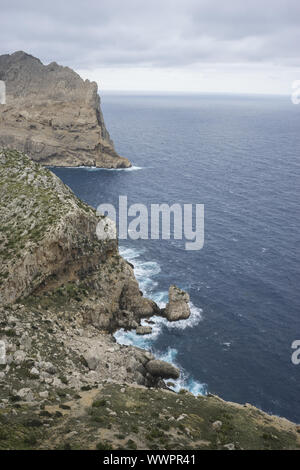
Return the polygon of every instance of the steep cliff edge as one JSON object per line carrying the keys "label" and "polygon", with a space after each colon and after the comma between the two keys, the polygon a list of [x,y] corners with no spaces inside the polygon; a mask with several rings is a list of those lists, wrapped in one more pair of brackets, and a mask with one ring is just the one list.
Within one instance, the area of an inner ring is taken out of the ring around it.
{"label": "steep cliff edge", "polygon": [[17,151],[3,150],[0,154],[0,212],[1,220],[0,243],[0,305],[12,304],[21,298],[30,298],[33,293],[32,302],[37,300],[51,309],[65,304],[66,308],[73,307],[81,311],[85,319],[102,329],[111,330],[119,326],[136,327],[142,317],[150,316],[159,309],[153,302],[143,297],[140,291],[131,266],[118,254],[118,240],[98,240],[96,233],[96,228],[100,218],[93,209],[79,200],[67,186],[51,172],[31,160],[24,154]]}
{"label": "steep cliff edge", "polygon": [[0,79],[6,82],[6,105],[0,105],[0,147],[7,147],[26,152],[35,160],[44,165],[55,166],[94,166],[108,168],[125,168],[131,166],[129,160],[118,155],[115,150],[104,122],[96,83],[81,79],[79,75],[69,68],[60,66],[54,62],[46,66],[38,59],[21,51],[13,54],[0,56]]}

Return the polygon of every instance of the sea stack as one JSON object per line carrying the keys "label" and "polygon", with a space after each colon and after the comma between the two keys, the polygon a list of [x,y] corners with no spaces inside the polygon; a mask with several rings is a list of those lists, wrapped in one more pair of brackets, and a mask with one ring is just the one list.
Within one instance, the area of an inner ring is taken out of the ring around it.
{"label": "sea stack", "polygon": [[185,319],[189,318],[190,314],[189,302],[190,298],[188,293],[182,290],[174,285],[169,286],[169,300],[164,311],[164,314],[169,321],[176,321]]}

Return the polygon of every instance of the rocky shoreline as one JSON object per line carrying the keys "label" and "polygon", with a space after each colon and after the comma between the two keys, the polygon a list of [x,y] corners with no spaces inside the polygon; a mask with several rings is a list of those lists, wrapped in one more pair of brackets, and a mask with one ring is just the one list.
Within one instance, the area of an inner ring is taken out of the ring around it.
{"label": "rocky shoreline", "polygon": [[[30,160],[27,156],[16,151],[5,150],[0,153],[1,201],[1,217],[3,221],[1,239],[0,302],[5,327],[2,332],[10,331],[10,323],[22,325],[7,309],[13,308],[13,312],[19,312],[24,320],[28,314],[30,319],[25,325],[32,325],[42,315],[46,314],[45,323],[58,322],[67,318],[77,321],[77,329],[71,340],[65,333],[60,340],[78,353],[94,377],[108,377],[105,373],[116,362],[115,374],[124,380],[146,385],[165,386],[161,379],[179,376],[178,370],[169,364],[158,361],[149,353],[113,344],[115,340],[109,335],[119,328],[136,329],[139,334],[149,334],[151,329],[140,326],[141,319],[163,313],[154,302],[144,297],[139,289],[132,266],[119,255],[117,240],[98,240],[96,233],[97,221],[103,222],[103,216],[98,216],[93,209],[85,205],[53,174]],[[122,350],[122,359],[129,353],[129,365],[120,366],[117,353],[115,361],[110,353],[108,361],[103,359],[111,348],[115,352]],[[175,308],[177,319],[186,318],[187,300]],[[176,291],[182,298],[187,296],[180,289],[171,287],[170,292]],[[28,337],[30,331],[24,330],[15,335]],[[22,350],[22,363],[28,359],[28,355]],[[8,361],[14,362],[14,354],[8,354]],[[36,354],[45,349],[42,344],[37,349]],[[61,330],[68,331],[68,325],[62,325]],[[75,333],[80,337],[75,344]],[[26,198],[28,190],[31,194],[30,199]],[[59,336],[59,330],[55,329],[55,334]],[[17,194],[13,189],[17,184]],[[6,344],[8,352],[11,344]],[[180,307],[183,313],[180,317]],[[65,350],[64,355],[70,354]]]}
{"label": "rocky shoreline", "polygon": [[151,326],[141,326],[141,319],[157,314],[165,316],[170,322],[189,317],[189,295],[175,286],[169,288],[169,302],[163,311],[154,302],[144,297],[134,276],[133,267],[118,254],[118,240],[98,240],[95,230],[100,217],[93,209],[82,202],[53,174],[19,151],[1,150],[0,155],[0,210],[1,220],[0,243],[0,338],[6,349],[6,363],[0,366],[0,449],[46,448],[163,449],[189,449],[300,448],[300,428],[281,418],[272,417],[249,405],[244,406],[227,403],[214,396],[196,397],[183,390],[178,394],[168,389],[164,379],[177,380],[180,371],[170,364],[156,359],[151,353],[136,347],[118,345],[111,333],[119,328],[135,329],[138,334],[150,334]]}

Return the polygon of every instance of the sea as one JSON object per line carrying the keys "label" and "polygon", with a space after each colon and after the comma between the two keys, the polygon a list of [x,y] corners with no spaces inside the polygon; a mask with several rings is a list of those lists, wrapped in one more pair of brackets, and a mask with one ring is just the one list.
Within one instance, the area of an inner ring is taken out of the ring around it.
{"label": "sea", "polygon": [[153,334],[144,336],[122,330],[115,332],[118,343],[138,346],[152,351],[157,357],[172,363],[181,369],[181,378],[173,383],[174,390],[185,388],[196,395],[211,393],[233,402],[250,403],[269,413],[300,422],[300,366],[292,362],[293,342],[300,339],[300,268],[299,261],[300,239],[300,106],[293,105],[289,96],[198,94],[141,94],[107,93],[102,96],[102,108],[106,124],[118,153],[130,159],[133,165],[130,169],[110,170],[91,168],[53,168],[54,172],[83,200],[95,208],[104,203],[111,204],[118,210],[119,196],[128,196],[128,206],[139,203],[150,209],[152,204],[204,204],[204,244],[201,250],[186,250],[186,240],[173,239],[172,232],[169,240],[126,239],[120,240],[120,253],[133,264],[142,292],[163,307],[167,301],[169,285],[174,284],[189,292],[191,313],[190,319],[171,323],[160,317],[153,317]]}

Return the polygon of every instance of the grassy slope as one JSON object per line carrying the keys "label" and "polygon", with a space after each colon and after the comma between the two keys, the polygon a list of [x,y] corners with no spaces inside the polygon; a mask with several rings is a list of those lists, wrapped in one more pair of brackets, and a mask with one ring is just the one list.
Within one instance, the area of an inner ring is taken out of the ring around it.
{"label": "grassy slope", "polygon": [[[225,402],[217,397],[195,397],[188,393],[176,394],[172,392],[111,383],[106,385],[100,390],[83,391],[74,401],[66,402],[60,408],[56,405],[47,406],[42,410],[22,407],[23,414],[5,416],[5,409],[0,412],[1,431],[0,438],[0,449],[48,448],[97,449],[226,449],[226,445],[233,444],[235,449],[300,449],[300,436],[295,425],[284,419],[270,416],[251,406],[242,406]],[[223,423],[219,430],[215,430],[213,424],[219,420]]]}

